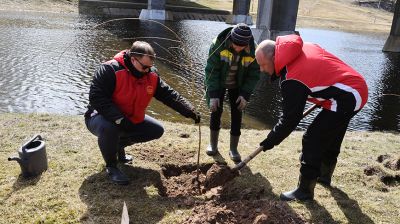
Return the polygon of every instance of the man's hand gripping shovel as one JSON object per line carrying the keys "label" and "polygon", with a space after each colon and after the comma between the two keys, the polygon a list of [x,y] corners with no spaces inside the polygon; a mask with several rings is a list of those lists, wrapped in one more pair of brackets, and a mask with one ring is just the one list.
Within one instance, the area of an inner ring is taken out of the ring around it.
{"label": "man's hand gripping shovel", "polygon": [[[259,153],[264,150],[262,146],[261,146],[254,151],[241,162],[235,165],[232,169],[228,166],[227,165],[213,164],[213,166],[208,170],[204,184],[204,185],[206,189],[210,189],[219,186],[221,186],[227,182],[233,179],[237,176],[239,175],[239,170],[243,168],[246,164],[259,154]],[[303,114],[303,118],[313,111],[314,109],[318,107],[318,105],[313,105],[313,106],[306,110]]]}

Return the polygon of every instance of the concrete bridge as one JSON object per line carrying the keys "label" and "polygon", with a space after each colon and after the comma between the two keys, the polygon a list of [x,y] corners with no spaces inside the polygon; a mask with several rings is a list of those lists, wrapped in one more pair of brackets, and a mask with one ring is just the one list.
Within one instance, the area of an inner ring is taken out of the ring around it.
{"label": "concrete bridge", "polygon": [[[125,15],[138,17],[142,19],[164,20],[185,19],[215,20],[220,21],[224,21],[229,24],[245,23],[251,25],[253,20],[249,13],[251,0],[233,0],[233,8],[232,13],[225,10],[215,10],[204,8],[177,6],[170,6],[166,4],[166,0],[106,0],[79,0],[79,8],[82,13],[86,9],[92,12],[98,12],[111,15]],[[257,13],[256,26],[253,31],[256,41],[259,42],[265,39],[275,39],[276,36],[295,33],[296,24],[299,0],[259,0]],[[390,34],[383,48],[383,51],[396,52],[400,52],[400,1],[396,1],[395,10]]]}

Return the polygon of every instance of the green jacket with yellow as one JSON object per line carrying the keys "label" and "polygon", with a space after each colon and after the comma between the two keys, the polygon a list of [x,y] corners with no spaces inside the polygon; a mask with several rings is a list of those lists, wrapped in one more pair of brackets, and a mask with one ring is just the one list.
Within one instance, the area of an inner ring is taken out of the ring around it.
{"label": "green jacket with yellow", "polygon": [[[229,37],[232,27],[230,27],[221,32],[213,41],[209,51],[209,56],[205,70],[205,81],[207,104],[209,104],[209,98],[219,98],[221,92],[225,89],[224,85],[229,71],[230,65],[233,59],[233,55],[231,45],[232,44]],[[259,79],[260,73],[259,66],[255,59],[255,52],[256,44],[253,38],[251,38],[249,46],[239,53],[240,57],[238,65],[238,69],[236,77],[236,81],[241,95],[248,101]]]}

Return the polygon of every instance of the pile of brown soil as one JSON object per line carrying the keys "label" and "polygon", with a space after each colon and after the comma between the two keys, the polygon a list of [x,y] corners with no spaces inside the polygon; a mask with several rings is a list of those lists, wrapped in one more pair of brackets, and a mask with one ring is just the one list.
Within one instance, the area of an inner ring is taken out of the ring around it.
{"label": "pile of brown soil", "polygon": [[306,223],[305,219],[293,212],[286,203],[269,199],[263,197],[265,190],[263,186],[256,186],[246,189],[242,189],[230,184],[222,184],[218,187],[209,189],[204,186],[207,172],[212,170],[213,164],[201,164],[198,169],[196,165],[186,165],[180,166],[169,164],[163,164],[162,169],[163,176],[161,185],[159,188],[160,195],[166,197],[179,198],[182,203],[178,206],[185,206],[192,209],[192,214],[182,223],[259,223]]}

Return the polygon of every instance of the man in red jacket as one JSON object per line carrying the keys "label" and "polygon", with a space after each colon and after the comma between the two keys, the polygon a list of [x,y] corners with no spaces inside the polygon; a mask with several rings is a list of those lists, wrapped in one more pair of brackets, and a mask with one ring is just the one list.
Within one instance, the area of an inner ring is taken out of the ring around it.
{"label": "man in red jacket", "polygon": [[119,53],[111,60],[102,64],[96,72],[90,87],[88,111],[85,114],[85,122],[87,127],[92,133],[98,137],[98,141],[99,147],[106,164],[106,170],[109,175],[111,180],[115,183],[124,185],[129,183],[128,177],[118,169],[117,162],[128,162],[133,159],[129,156],[125,155],[125,147],[135,143],[144,142],[159,138],[163,135],[164,130],[162,125],[155,119],[145,114],[146,109],[153,97],[175,110],[186,117],[194,119],[196,124],[200,122],[200,115],[196,113],[194,107],[184,98],[163,81],[157,74],[153,65],[155,57],[155,53],[152,47],[148,43],[141,41],[136,41],[129,50],[124,50]]}
{"label": "man in red jacket", "polygon": [[322,109],[304,134],[302,141],[302,153],[300,159],[301,164],[299,182],[298,186],[294,190],[280,194],[281,200],[308,200],[314,198],[314,188],[317,181],[330,187],[332,177],[337,161],[342,141],[351,118],[360,111],[367,101],[368,95],[368,89],[364,78],[357,72],[338,58],[315,44],[304,42],[300,36],[295,35],[279,36],[276,41],[268,40],[261,42],[256,51],[256,58],[262,72],[268,73],[272,80],[280,78],[280,86],[283,99],[282,114],[278,122],[270,132],[265,140],[260,143],[266,151],[281,143],[296,127],[302,118],[302,114],[307,101],[319,105]]}

